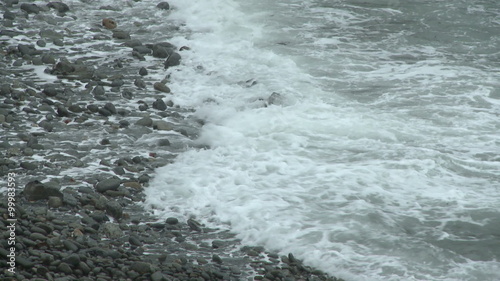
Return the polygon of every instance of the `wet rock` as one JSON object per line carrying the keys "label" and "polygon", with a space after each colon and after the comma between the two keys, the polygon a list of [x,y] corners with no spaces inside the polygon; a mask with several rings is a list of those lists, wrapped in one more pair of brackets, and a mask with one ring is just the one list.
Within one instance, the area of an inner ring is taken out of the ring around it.
{"label": "wet rock", "polygon": [[125,31],[120,31],[116,30],[118,31],[113,31],[113,38],[118,39],[124,40],[129,39],[131,39],[131,37],[129,33]]}
{"label": "wet rock", "polygon": [[148,75],[148,72],[146,68],[145,67],[141,67],[139,71],[139,73],[141,76],[145,76]]}
{"label": "wet rock", "polygon": [[106,213],[116,219],[121,219],[123,215],[123,208],[118,202],[114,201],[109,201],[106,205]]}
{"label": "wet rock", "polygon": [[37,50],[34,45],[17,44],[19,45],[17,47],[19,52],[23,55],[30,55],[28,56],[34,55],[41,54],[41,51]]}
{"label": "wet rock", "polygon": [[121,185],[121,181],[119,179],[111,178],[109,179],[107,179],[103,180],[96,184],[95,188],[96,190],[97,191],[102,193],[108,190],[117,190],[120,185]]}
{"label": "wet rock", "polygon": [[189,219],[188,219],[187,223],[191,230],[197,231],[200,232],[202,231],[202,225],[198,222],[195,220],[191,218]]}
{"label": "wet rock", "polygon": [[113,20],[108,18],[106,18],[102,20],[102,24],[105,28],[110,29],[115,29],[117,27],[117,23]]}
{"label": "wet rock", "polygon": [[149,48],[145,46],[140,45],[142,46],[137,46],[133,47],[133,51],[138,53],[139,54],[144,55],[148,55],[152,54],[152,50]]}
{"label": "wet rock", "polygon": [[136,87],[144,89],[146,88],[146,84],[145,84],[144,80],[143,80],[139,78],[137,78],[136,80],[135,78],[134,84]]}
{"label": "wet rock", "polygon": [[135,235],[131,235],[129,238],[129,243],[134,246],[140,247],[142,246],[142,242],[140,241],[139,237],[138,237]]}
{"label": "wet rock", "polygon": [[173,127],[171,123],[162,120],[158,120],[153,123],[153,127],[154,129],[168,131],[173,130]]}
{"label": "wet rock", "polygon": [[57,10],[58,12],[62,14],[68,12],[70,10],[68,5],[64,3],[60,2],[49,2],[47,5],[49,8]]}
{"label": "wet rock", "polygon": [[149,117],[144,117],[142,118],[137,121],[136,121],[135,125],[150,127],[153,125],[153,120]]}
{"label": "wet rock", "polygon": [[153,54],[152,52],[153,57],[160,58],[168,58],[172,51],[171,52],[168,48],[161,46],[159,46],[155,45],[153,48]]}
{"label": "wet rock", "polygon": [[165,62],[164,65],[166,69],[170,67],[180,65],[181,57],[177,52],[172,52]]}
{"label": "wet rock", "polygon": [[123,236],[123,232],[120,228],[118,224],[112,223],[105,223],[103,224],[102,224],[99,230],[110,239],[114,239],[119,238]]}
{"label": "wet rock", "polygon": [[64,240],[62,243],[65,248],[70,251],[74,252],[78,251],[79,247],[73,242],[69,240]]}
{"label": "wet rock", "polygon": [[51,55],[47,54],[44,54],[41,59],[42,63],[47,64],[54,64],[56,63],[56,59]]}
{"label": "wet rock", "polygon": [[23,191],[23,193],[27,200],[32,201],[47,199],[51,196],[53,196],[61,198],[64,196],[63,195],[57,187],[49,186],[46,185],[36,180],[37,181],[32,181],[26,184],[25,188]]}
{"label": "wet rock", "polygon": [[40,12],[40,8],[35,4],[32,4],[25,3],[21,4],[20,9],[28,13],[29,14],[37,14]]}
{"label": "wet rock", "polygon": [[32,162],[28,162],[24,161],[20,163],[21,168],[28,170],[36,170],[38,167],[38,165]]}
{"label": "wet rock", "polygon": [[16,16],[15,14],[8,10],[6,10],[3,15],[3,18],[6,20],[14,20]]}
{"label": "wet rock", "polygon": [[37,40],[36,45],[40,47],[45,47],[46,45],[46,44],[45,40]]}
{"label": "wet rock", "polygon": [[54,45],[59,46],[64,46],[64,41],[63,41],[60,39],[54,39],[53,42]]}
{"label": "wet rock", "polygon": [[112,115],[116,114],[117,112],[117,111],[115,107],[112,103],[106,103],[104,107],[104,109],[108,110]]}
{"label": "wet rock", "polygon": [[179,223],[177,222],[179,222],[177,218],[174,217],[170,217],[166,219],[166,223],[171,225],[175,225]]}
{"label": "wet rock", "polygon": [[274,104],[275,105],[279,105],[283,104],[284,100],[284,97],[280,94],[276,92],[274,92],[269,96],[268,100],[268,104],[270,105]]}
{"label": "wet rock", "polygon": [[112,113],[108,110],[104,108],[99,108],[98,111],[98,113],[102,115],[103,116],[108,117],[112,115]]}
{"label": "wet rock", "polygon": [[165,85],[165,84],[160,82],[156,82],[155,84],[154,82],[154,89],[158,91],[166,93],[170,93],[170,88]]}
{"label": "wet rock", "polygon": [[133,99],[133,93],[129,90],[124,90],[122,93],[122,97],[129,100]]}
{"label": "wet rock", "polygon": [[57,268],[58,270],[59,271],[66,274],[72,274],[73,272],[73,271],[70,266],[66,263],[63,262],[59,264]]}
{"label": "wet rock", "polygon": [[156,7],[163,10],[169,10],[170,8],[170,6],[168,2],[160,2]]}
{"label": "wet rock", "polygon": [[68,110],[67,108],[62,105],[58,105],[57,108],[57,115],[60,117],[67,117],[71,116],[71,114]]}
{"label": "wet rock", "polygon": [[50,29],[42,29],[39,33],[40,37],[44,38],[45,39],[50,39],[52,40],[57,39],[61,39],[63,38],[63,34],[54,30]]}
{"label": "wet rock", "polygon": [[91,112],[98,112],[99,108],[98,106],[94,104],[89,104],[91,105],[87,105],[87,109]]}
{"label": "wet rock", "polygon": [[135,271],[140,274],[146,274],[151,272],[152,270],[151,266],[149,263],[143,262],[134,262],[130,267],[130,269]]}
{"label": "wet rock", "polygon": [[160,139],[158,142],[158,146],[170,146],[171,144],[169,140],[167,139]]}
{"label": "wet rock", "polygon": [[167,107],[165,103],[162,99],[158,99],[154,102],[153,103],[153,108],[161,111],[165,111],[167,108]]}
{"label": "wet rock", "polygon": [[63,204],[62,199],[59,197],[49,196],[48,199],[48,207],[51,208],[58,208],[62,206]]}

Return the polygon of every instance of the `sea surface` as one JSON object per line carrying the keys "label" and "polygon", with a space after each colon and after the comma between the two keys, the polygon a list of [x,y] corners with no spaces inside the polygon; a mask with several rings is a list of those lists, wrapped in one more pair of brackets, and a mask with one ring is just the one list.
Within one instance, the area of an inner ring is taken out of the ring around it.
{"label": "sea surface", "polygon": [[[284,254],[292,252],[308,264],[349,281],[379,280],[500,281],[500,2],[496,0],[274,0],[171,0],[172,11],[143,14],[136,8],[122,11],[131,19],[148,23],[141,36],[167,40],[179,46],[189,46],[191,50],[182,52],[182,65],[169,70],[174,104],[196,109],[193,117],[205,121],[195,147],[186,149],[173,163],[157,170],[147,193],[145,205],[160,216],[193,217],[207,225],[234,231],[244,244],[261,245]],[[158,1],[143,1],[133,5],[155,5]],[[173,32],[171,26],[181,26]]]}

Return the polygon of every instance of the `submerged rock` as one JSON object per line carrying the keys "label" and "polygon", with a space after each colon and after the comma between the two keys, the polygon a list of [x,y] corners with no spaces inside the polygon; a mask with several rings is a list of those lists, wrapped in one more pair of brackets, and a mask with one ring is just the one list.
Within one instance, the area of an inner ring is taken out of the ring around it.
{"label": "submerged rock", "polygon": [[181,57],[177,52],[174,52],[170,54],[170,55],[167,59],[164,64],[166,69],[170,67],[180,65]]}

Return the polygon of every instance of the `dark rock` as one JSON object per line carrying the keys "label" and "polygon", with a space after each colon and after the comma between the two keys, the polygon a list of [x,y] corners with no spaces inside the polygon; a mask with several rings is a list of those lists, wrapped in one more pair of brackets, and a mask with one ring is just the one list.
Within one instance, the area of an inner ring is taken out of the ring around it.
{"label": "dark rock", "polygon": [[32,4],[25,3],[21,4],[20,9],[28,13],[29,14],[37,14],[40,12],[40,8],[35,4]]}
{"label": "dark rock", "polygon": [[112,113],[108,110],[104,108],[99,108],[98,110],[99,114],[101,114],[103,116],[108,117],[112,115]]}
{"label": "dark rock", "polygon": [[134,48],[133,46],[133,51],[138,53],[142,55],[148,55],[152,54],[152,50],[149,48],[145,46],[135,46]]}
{"label": "dark rock", "polygon": [[154,273],[151,276],[151,281],[165,281],[170,280],[160,271],[158,271]]}
{"label": "dark rock", "polygon": [[80,256],[77,254],[72,254],[63,259],[63,262],[68,264],[74,267],[74,266],[78,266],[80,262]]}
{"label": "dark rock", "polygon": [[36,180],[30,182],[26,184],[25,188],[23,191],[23,193],[27,200],[32,201],[47,199],[51,196],[62,198],[63,194],[61,193],[57,187],[48,186]]}
{"label": "dark rock", "polygon": [[101,223],[108,221],[110,221],[109,220],[105,213],[101,211],[94,211],[91,215],[90,213],[90,217],[96,221],[96,222]]}
{"label": "dark rock", "polygon": [[61,39],[64,37],[63,34],[52,29],[42,29],[39,33],[40,37],[44,38],[48,38],[53,40],[56,39]]}
{"label": "dark rock", "polygon": [[139,237],[138,237],[135,235],[131,235],[129,238],[129,243],[134,246],[140,247],[142,246],[142,242],[140,241]]}
{"label": "dark rock", "polygon": [[123,215],[123,208],[118,202],[114,201],[109,201],[106,205],[106,213],[116,219],[121,219]]}
{"label": "dark rock", "polygon": [[217,263],[221,264],[222,263],[222,259],[217,254],[213,254],[212,256],[212,260]]}
{"label": "dark rock", "polygon": [[98,112],[99,108],[98,106],[94,104],[89,104],[91,105],[87,105],[87,109],[90,111],[96,113],[94,112]]}
{"label": "dark rock", "polygon": [[76,71],[76,67],[73,64],[66,60],[62,60],[56,64],[53,69],[52,74],[68,74],[72,73]]}
{"label": "dark rock", "polygon": [[24,161],[20,163],[20,165],[23,169],[30,170],[36,170],[38,167],[38,165],[34,163],[30,162],[28,162]]}
{"label": "dark rock", "polygon": [[170,67],[180,65],[181,57],[177,52],[172,52],[167,59],[164,64],[166,69]]}
{"label": "dark rock", "polygon": [[51,208],[58,208],[62,206],[63,204],[62,199],[59,197],[49,196],[48,199],[48,207]]}
{"label": "dark rock", "polygon": [[138,109],[141,111],[145,111],[149,109],[147,108],[149,108],[147,104],[142,104],[140,105],[139,105]]}
{"label": "dark rock", "polygon": [[73,272],[73,271],[70,266],[66,263],[62,262],[63,263],[60,263],[57,269],[61,272],[67,274],[72,274]]}
{"label": "dark rock", "polygon": [[122,97],[129,100],[132,99],[133,99],[133,94],[132,92],[128,90],[124,90],[122,93]]}
{"label": "dark rock", "polygon": [[135,271],[140,274],[146,274],[151,273],[152,269],[150,264],[145,262],[134,262],[130,267],[130,269]]}
{"label": "dark rock", "polygon": [[109,145],[110,143],[109,139],[105,139],[107,138],[103,139],[100,141],[101,146],[102,145]]}
{"label": "dark rock", "polygon": [[101,225],[100,230],[105,235],[109,238],[111,239],[115,239],[119,238],[123,236],[123,232],[118,225],[119,224],[111,223],[105,223]]}
{"label": "dark rock", "polygon": [[53,56],[48,54],[44,54],[41,59],[41,61],[45,64],[54,64],[56,63],[56,59]]}
{"label": "dark rock", "polygon": [[69,11],[69,6],[67,4],[60,2],[49,2],[47,5],[47,7],[57,10],[60,13],[65,13]]}
{"label": "dark rock", "polygon": [[157,130],[169,131],[173,130],[173,127],[171,123],[162,120],[158,120],[153,123],[153,128]]}
{"label": "dark rock", "polygon": [[97,95],[103,95],[105,94],[105,90],[103,86],[99,85],[97,86],[92,90],[92,94]]}
{"label": "dark rock", "polygon": [[3,18],[6,20],[14,20],[16,16],[15,14],[8,10],[7,9],[4,13]]}
{"label": "dark rock", "polygon": [[124,40],[129,39],[131,39],[131,37],[129,33],[125,31],[113,31],[113,38],[118,39]]}
{"label": "dark rock", "polygon": [[137,86],[139,88],[144,88],[142,89],[146,88],[146,84],[145,84],[144,80],[143,80],[139,78],[137,78],[136,80],[135,78],[134,85]]}
{"label": "dark rock", "polygon": [[34,45],[17,44],[19,45],[17,47],[19,52],[23,55],[34,55],[41,54],[41,51],[37,50]]}
{"label": "dark rock", "polygon": [[175,225],[178,224],[178,219],[174,217],[170,217],[166,219],[166,223],[171,225]]}
{"label": "dark rock", "polygon": [[68,110],[67,108],[66,108],[62,105],[58,105],[57,108],[57,115],[60,117],[67,117],[71,116],[71,114]]}
{"label": "dark rock", "polygon": [[142,118],[137,121],[136,121],[135,125],[150,127],[153,125],[153,120],[149,117],[144,117]]}
{"label": "dark rock", "polygon": [[106,103],[104,107],[104,109],[108,110],[112,115],[113,113],[113,115],[117,113],[117,111],[115,107],[112,103]]}
{"label": "dark rock", "polygon": [[162,139],[158,141],[158,146],[170,146],[171,144],[169,140],[167,139]]}
{"label": "dark rock", "polygon": [[167,107],[165,103],[162,99],[158,99],[154,102],[153,103],[153,108],[161,111],[165,111],[167,108]]}
{"label": "dark rock", "polygon": [[195,220],[191,218],[189,219],[188,219],[187,223],[191,230],[192,230],[200,232],[202,231],[201,227],[202,225],[198,222]]}
{"label": "dark rock", "polygon": [[108,190],[117,190],[120,185],[121,185],[121,181],[119,179],[111,178],[109,179],[107,179],[103,180],[96,184],[95,188],[96,190],[97,191],[102,193]]}
{"label": "dark rock", "polygon": [[83,112],[83,108],[78,105],[70,105],[68,108],[68,110],[75,113],[79,113]]}
{"label": "dark rock", "polygon": [[156,7],[160,9],[167,10],[171,9],[170,8],[169,3],[167,2],[160,2]]}
{"label": "dark rock", "polygon": [[22,257],[23,256],[16,256],[16,264],[24,268],[31,268],[35,265],[30,259]]}
{"label": "dark rock", "polygon": [[153,53],[152,52],[153,57],[160,58],[168,58],[172,52],[167,48],[160,46],[154,46]]}
{"label": "dark rock", "polygon": [[145,76],[148,75],[148,72],[146,68],[145,67],[141,67],[139,71],[139,73],[141,76]]}
{"label": "dark rock", "polygon": [[64,204],[74,207],[78,205],[78,201],[75,197],[75,196],[67,192],[65,192],[64,191],[62,200]]}
{"label": "dark rock", "polygon": [[64,41],[63,41],[60,39],[54,39],[53,42],[54,45],[59,46],[64,46]]}
{"label": "dark rock", "polygon": [[73,242],[69,240],[65,240],[62,242],[65,248],[70,251],[74,252],[78,251],[79,247]]}
{"label": "dark rock", "polygon": [[154,82],[154,89],[158,91],[166,93],[170,93],[170,88],[165,85],[165,84],[160,82],[156,82],[155,84]]}
{"label": "dark rock", "polygon": [[43,40],[37,40],[36,45],[40,47],[44,47],[46,46],[46,42]]}

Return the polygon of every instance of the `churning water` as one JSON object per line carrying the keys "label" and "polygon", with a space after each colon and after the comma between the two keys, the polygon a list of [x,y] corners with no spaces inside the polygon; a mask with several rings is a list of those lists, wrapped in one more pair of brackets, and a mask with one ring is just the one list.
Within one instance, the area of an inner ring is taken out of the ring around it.
{"label": "churning water", "polygon": [[[191,51],[183,52],[183,65],[171,72],[174,103],[195,108],[196,116],[205,120],[198,143],[211,149],[189,149],[172,164],[159,169],[147,193],[147,203],[161,216],[193,216],[207,224],[230,228],[247,244],[256,244],[285,253],[292,252],[310,264],[345,280],[461,280],[500,281],[500,2],[493,0],[275,0],[208,0],[202,1],[170,0],[174,9],[167,17],[182,27],[173,35],[163,34],[161,22],[150,36],[167,37],[173,44],[191,46]],[[280,93],[276,101],[266,106],[267,99],[273,92]]]}

